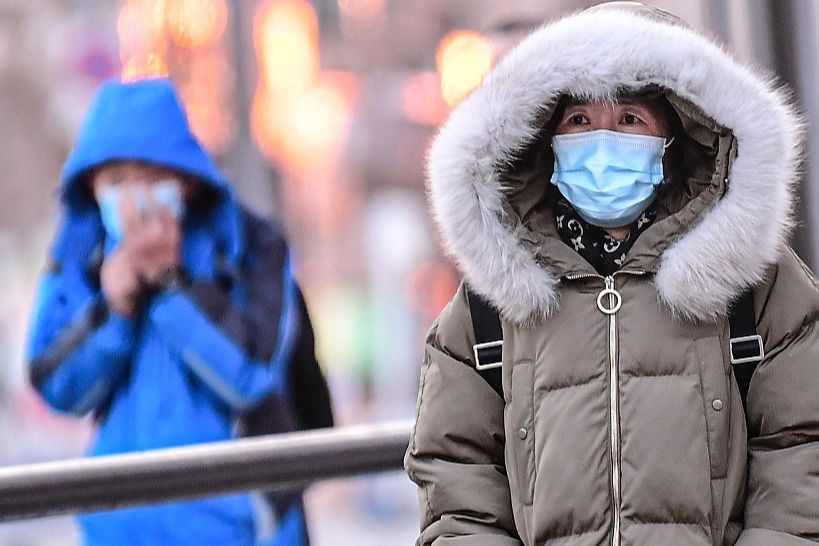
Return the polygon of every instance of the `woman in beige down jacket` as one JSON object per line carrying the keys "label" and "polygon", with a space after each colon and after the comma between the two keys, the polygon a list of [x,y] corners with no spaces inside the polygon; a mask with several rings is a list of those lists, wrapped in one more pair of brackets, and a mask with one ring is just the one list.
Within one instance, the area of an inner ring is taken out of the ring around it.
{"label": "woman in beige down jacket", "polygon": [[[507,54],[482,85],[454,111],[433,144],[429,158],[430,190],[434,213],[447,248],[463,271],[466,285],[499,312],[502,324],[502,398],[475,369],[475,339],[464,285],[430,330],[422,371],[417,422],[406,456],[406,471],[418,485],[422,522],[418,545],[691,545],[794,546],[819,541],[819,293],[814,276],[787,246],[803,138],[802,121],[784,91],[667,13],[631,2],[614,2],[586,10],[542,27]],[[747,421],[730,357],[728,308],[749,288],[753,294],[753,318],[765,352],[747,392]]]}

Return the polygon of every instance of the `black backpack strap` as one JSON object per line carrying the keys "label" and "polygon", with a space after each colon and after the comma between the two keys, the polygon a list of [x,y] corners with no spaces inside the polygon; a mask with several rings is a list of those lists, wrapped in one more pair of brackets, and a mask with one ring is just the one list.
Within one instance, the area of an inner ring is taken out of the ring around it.
{"label": "black backpack strap", "polygon": [[730,337],[730,357],[743,405],[743,409],[747,410],[747,396],[751,379],[756,367],[765,355],[762,337],[757,333],[754,306],[754,295],[752,289],[748,289],[732,304],[729,315]]}
{"label": "black backpack strap", "polygon": [[473,347],[476,370],[495,391],[499,396],[503,397],[501,368],[503,337],[501,323],[498,313],[481,297],[470,290],[467,285],[466,294],[470,309],[472,324],[475,336],[475,343]]}
{"label": "black backpack strap", "polygon": [[327,380],[317,358],[315,347],[315,337],[313,327],[304,297],[301,290],[297,289],[297,297],[301,323],[299,330],[299,335],[291,357],[289,380],[289,390],[299,429],[304,430],[333,427],[335,423],[332,405],[332,399]]}

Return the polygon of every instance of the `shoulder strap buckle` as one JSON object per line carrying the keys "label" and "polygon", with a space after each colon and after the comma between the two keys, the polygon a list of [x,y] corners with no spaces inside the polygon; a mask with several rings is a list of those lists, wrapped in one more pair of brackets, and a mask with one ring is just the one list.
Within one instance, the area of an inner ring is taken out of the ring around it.
{"label": "shoulder strap buckle", "polygon": [[763,341],[761,335],[757,334],[731,338],[729,343],[730,349],[730,358],[733,365],[755,362],[760,362],[765,356]]}
{"label": "shoulder strap buckle", "polygon": [[481,371],[502,367],[502,350],[503,340],[494,341],[474,344],[473,349],[477,371]]}

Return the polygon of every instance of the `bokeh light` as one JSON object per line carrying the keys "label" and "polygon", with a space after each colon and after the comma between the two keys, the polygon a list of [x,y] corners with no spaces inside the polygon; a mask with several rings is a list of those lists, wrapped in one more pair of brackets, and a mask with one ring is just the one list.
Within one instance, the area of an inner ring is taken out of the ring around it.
{"label": "bokeh light", "polygon": [[402,108],[405,116],[414,123],[422,125],[437,125],[445,118],[449,110],[441,95],[439,75],[434,72],[420,72],[410,76],[405,83],[402,95]]}
{"label": "bokeh light", "polygon": [[192,130],[209,150],[218,151],[225,150],[235,135],[236,129],[234,120],[229,109],[215,108],[213,104],[225,104],[230,89],[227,83],[231,81],[230,65],[227,57],[213,50],[201,54],[192,59],[189,67],[188,82],[184,87],[183,98],[186,105]]}
{"label": "bokeh light", "polygon": [[318,23],[314,9],[308,2],[301,0],[285,0],[273,2],[268,1],[259,8],[254,19],[254,41],[260,65],[261,79],[265,87],[276,93],[296,92],[307,87],[315,78],[319,68]]}
{"label": "bokeh light", "polygon": [[489,40],[479,33],[461,30],[448,33],[442,40],[436,54],[436,63],[440,78],[441,94],[448,105],[455,106],[480,84],[483,78],[489,73],[492,63],[492,49]]}
{"label": "bokeh light", "polygon": [[268,0],[257,10],[254,21],[254,42],[259,60],[260,76],[251,111],[251,128],[259,149],[267,156],[280,162],[291,171],[299,173],[315,172],[333,163],[346,136],[356,84],[354,76],[343,72],[324,72],[320,70],[317,16],[312,6],[304,0]]}
{"label": "bokeh light", "polygon": [[129,0],[120,11],[117,23],[117,29],[120,41],[121,60],[124,66],[134,57],[143,57],[147,58],[150,54],[164,56],[164,19],[157,16],[158,9],[162,9],[165,4],[164,0]]}
{"label": "bokeh light", "polygon": [[154,77],[171,77],[179,89],[194,133],[210,151],[217,152],[226,150],[235,133],[232,110],[228,106],[232,90],[233,73],[226,49],[221,46],[229,15],[226,0],[126,0],[119,12],[117,26],[120,42],[120,55],[122,63],[121,78],[124,82]]}
{"label": "bokeh light", "polygon": [[168,32],[175,43],[181,47],[190,49],[209,46],[217,42],[223,36],[227,23],[228,14],[225,0],[175,0],[167,3],[166,14]]}
{"label": "bokeh light", "polygon": [[142,58],[134,57],[130,59],[123,65],[121,77],[122,81],[129,82],[154,77],[167,77],[169,74],[169,69],[165,60],[159,55],[150,54]]}
{"label": "bokeh light", "polygon": [[270,93],[257,93],[253,103],[251,115],[252,131],[260,149],[266,156],[281,160],[290,171],[302,173],[320,170],[332,164],[346,138],[356,92],[356,80],[351,74],[340,72],[323,72],[316,82],[298,96],[287,100],[279,98]]}
{"label": "bokeh light", "polygon": [[338,80],[339,76],[327,73],[323,78],[297,101],[292,109],[293,121],[293,136],[308,148],[329,154],[333,153],[335,145],[341,140],[350,116],[350,108],[346,94],[341,86],[343,82]]}

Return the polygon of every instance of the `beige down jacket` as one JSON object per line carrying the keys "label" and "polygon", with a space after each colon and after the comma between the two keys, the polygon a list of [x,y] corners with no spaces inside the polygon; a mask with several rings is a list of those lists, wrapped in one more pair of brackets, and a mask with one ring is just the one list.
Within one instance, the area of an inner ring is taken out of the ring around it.
{"label": "beige down jacket", "polygon": [[[505,57],[480,87],[454,111],[434,142],[429,157],[430,194],[442,238],[472,288],[500,311],[503,327],[503,400],[474,370],[472,326],[462,287],[429,332],[420,386],[417,421],[404,464],[418,487],[422,520],[418,545],[530,545],[795,546],[819,541],[819,293],[816,279],[786,245],[802,143],[802,124],[783,91],[703,37],[666,14],[630,3],[613,3],[572,15],[539,29]],[[559,238],[545,195],[551,166],[530,166],[519,161],[533,145],[544,145],[537,135],[561,94],[600,98],[648,87],[660,88],[678,112],[688,135],[712,152],[705,171],[690,177],[681,203],[640,235],[617,274],[604,278]],[[727,306],[748,286],[754,287],[757,329],[764,341],[765,357],[754,374],[748,395],[748,427],[729,359]],[[618,294],[622,304],[614,314],[604,314],[596,302],[605,288]]]}

